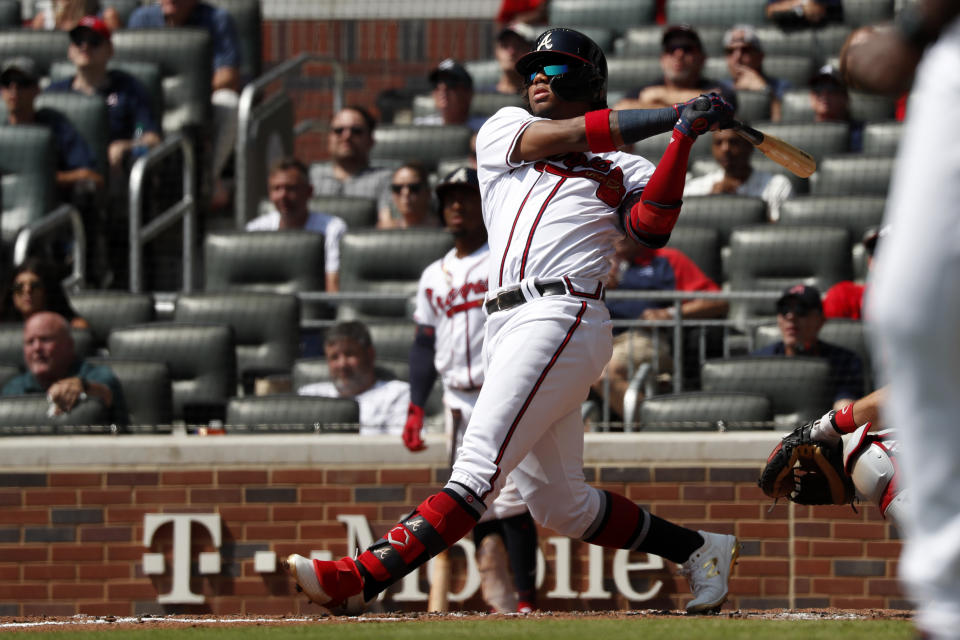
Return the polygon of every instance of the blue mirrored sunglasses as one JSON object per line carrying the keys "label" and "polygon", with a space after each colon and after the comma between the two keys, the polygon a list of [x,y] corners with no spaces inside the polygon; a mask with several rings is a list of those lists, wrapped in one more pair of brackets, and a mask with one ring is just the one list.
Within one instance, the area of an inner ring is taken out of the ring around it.
{"label": "blue mirrored sunglasses", "polygon": [[530,74],[528,79],[531,83],[537,74],[542,71],[547,77],[555,76],[567,72],[569,69],[569,65],[565,64],[553,64],[551,65],[544,65]]}

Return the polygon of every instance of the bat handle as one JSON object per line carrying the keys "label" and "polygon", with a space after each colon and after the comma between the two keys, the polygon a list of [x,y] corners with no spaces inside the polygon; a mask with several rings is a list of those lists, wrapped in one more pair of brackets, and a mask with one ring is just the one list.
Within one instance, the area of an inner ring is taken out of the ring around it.
{"label": "bat handle", "polygon": [[762,143],[764,139],[763,133],[745,124],[738,120],[732,120],[732,127],[736,133],[756,146]]}

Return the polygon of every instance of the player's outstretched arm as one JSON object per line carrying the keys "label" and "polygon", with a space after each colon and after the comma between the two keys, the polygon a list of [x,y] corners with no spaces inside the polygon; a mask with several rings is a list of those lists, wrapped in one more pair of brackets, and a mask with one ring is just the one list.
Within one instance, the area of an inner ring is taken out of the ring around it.
{"label": "player's outstretched arm", "polygon": [[421,435],[424,419],[424,407],[437,376],[433,361],[435,349],[435,327],[417,324],[413,346],[412,344],[409,357],[410,371],[410,401],[407,418],[402,437],[404,444],[411,452],[419,451],[426,448]]}

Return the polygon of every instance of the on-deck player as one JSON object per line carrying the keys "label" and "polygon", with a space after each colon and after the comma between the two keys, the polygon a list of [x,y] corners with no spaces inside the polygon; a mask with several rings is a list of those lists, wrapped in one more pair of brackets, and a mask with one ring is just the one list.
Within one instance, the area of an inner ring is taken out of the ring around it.
{"label": "on-deck player", "polygon": [[[733,108],[718,95],[702,96],[685,104],[661,109],[613,111],[606,109],[606,59],[595,43],[579,32],[557,27],[541,34],[534,48],[516,64],[525,81],[528,109],[503,107],[482,126],[477,139],[479,180],[490,249],[485,347],[486,378],[448,483],[355,559],[313,561],[293,553],[287,562],[296,582],[312,601],[330,609],[353,608],[372,598],[469,532],[512,475],[535,520],[556,532],[602,546],[650,552],[682,565],[695,597],[685,607],[693,613],[718,609],[728,596],[728,579],[740,547],[735,536],[689,530],[657,517],[620,495],[587,486],[582,470],[583,430],[579,406],[611,355],[612,333],[602,287],[616,239],[624,234],[650,247],[665,245],[678,217],[690,150],[697,136],[731,121]],[[658,165],[615,149],[672,128],[672,139]]]}
{"label": "on-deck player", "polygon": [[[483,351],[485,316],[482,306],[487,289],[489,250],[482,214],[479,182],[475,169],[463,167],[449,173],[435,189],[446,227],[454,237],[454,248],[425,269],[419,281],[414,319],[417,324],[417,333],[410,354],[411,401],[403,436],[404,443],[412,452],[425,448],[421,436],[425,403],[438,371],[443,381],[446,426],[452,454],[458,450],[484,380]],[[508,482],[481,519],[474,533],[484,599],[499,612],[516,610],[522,612],[532,611],[535,605],[535,580],[538,542],[536,526],[514,482],[508,476]],[[505,568],[506,559],[501,551],[491,551],[489,535],[501,535],[513,572],[517,598],[510,597],[510,585],[493,584],[503,572],[482,570],[492,564]]]}

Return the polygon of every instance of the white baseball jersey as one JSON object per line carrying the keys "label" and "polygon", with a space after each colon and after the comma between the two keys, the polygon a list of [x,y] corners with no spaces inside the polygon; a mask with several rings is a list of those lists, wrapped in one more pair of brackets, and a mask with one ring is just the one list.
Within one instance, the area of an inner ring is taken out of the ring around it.
{"label": "white baseball jersey", "polygon": [[478,175],[491,254],[489,284],[491,291],[518,284],[527,277],[556,278],[565,276],[601,280],[607,275],[615,241],[624,235],[621,205],[646,185],[656,167],[644,158],[620,152],[602,153],[570,153],[543,161],[517,164],[508,159],[522,133],[531,123],[541,119],[518,107],[504,107],[487,120],[477,137]]}
{"label": "white baseball jersey", "polygon": [[436,335],[434,365],[441,376],[445,388],[465,390],[478,389],[484,380],[482,353],[485,318],[483,304],[487,288],[489,248],[485,245],[467,257],[457,258],[455,248],[427,267],[421,276],[418,287],[414,317],[415,323],[434,327]]}

